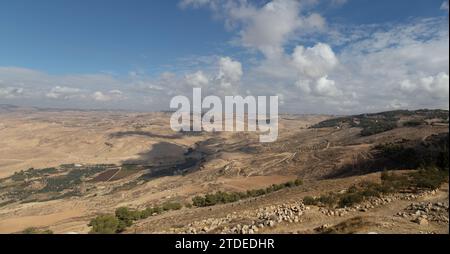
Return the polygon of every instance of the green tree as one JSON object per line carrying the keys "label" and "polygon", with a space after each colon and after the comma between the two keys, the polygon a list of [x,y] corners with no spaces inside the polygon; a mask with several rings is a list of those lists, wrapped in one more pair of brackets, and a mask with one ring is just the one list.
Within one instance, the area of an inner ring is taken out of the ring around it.
{"label": "green tree", "polygon": [[92,219],[88,225],[92,227],[92,229],[89,233],[104,234],[112,234],[116,233],[119,225],[119,219],[113,215],[109,214],[105,214],[95,217],[97,218]]}

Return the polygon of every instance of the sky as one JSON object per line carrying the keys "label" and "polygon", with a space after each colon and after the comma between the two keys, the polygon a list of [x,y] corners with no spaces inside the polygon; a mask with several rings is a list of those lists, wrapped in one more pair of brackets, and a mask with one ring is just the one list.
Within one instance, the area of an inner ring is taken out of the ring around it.
{"label": "sky", "polygon": [[0,0],[0,104],[46,107],[96,109],[120,109],[144,111],[168,110],[172,96],[191,95],[193,87],[201,87],[204,95],[279,96],[280,111],[290,113],[317,113],[346,114],[400,109],[431,108],[449,108],[449,47],[448,0],[253,0],[153,0],[79,0]]}

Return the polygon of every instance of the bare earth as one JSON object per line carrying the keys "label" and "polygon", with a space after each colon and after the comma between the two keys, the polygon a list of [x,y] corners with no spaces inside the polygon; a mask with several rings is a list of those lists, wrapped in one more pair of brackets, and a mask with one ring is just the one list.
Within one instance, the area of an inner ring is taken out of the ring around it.
{"label": "bare earth", "polygon": [[[196,169],[182,174],[175,173],[157,176],[148,181],[137,181],[146,171],[140,171],[119,179],[95,182],[86,182],[87,189],[83,195],[37,202],[15,202],[0,206],[0,233],[16,233],[28,227],[48,228],[57,233],[88,233],[90,229],[87,225],[92,218],[101,213],[113,213],[117,207],[125,206],[140,209],[167,201],[189,203],[193,196],[220,190],[227,191],[242,191],[260,188],[301,178],[305,183],[301,186],[235,203],[204,208],[185,208],[140,220],[128,229],[126,233],[186,233],[195,228],[196,233],[216,233],[226,229],[209,225],[205,220],[220,220],[228,217],[227,228],[254,222],[260,211],[274,206],[296,204],[306,195],[317,196],[332,191],[341,191],[356,183],[366,180],[376,181],[380,173],[332,177],[338,171],[370,156],[370,149],[376,144],[405,139],[412,140],[424,140],[434,134],[448,132],[448,125],[440,126],[425,125],[413,128],[402,127],[367,137],[360,137],[358,128],[339,128],[309,129],[308,127],[330,117],[315,115],[282,115],[280,120],[278,141],[267,144],[258,143],[258,133],[202,133],[198,135],[183,135],[172,131],[169,127],[170,113],[150,113],[67,111],[23,109],[11,111],[0,112],[0,178],[4,178],[22,170],[37,168],[57,167],[63,164],[121,164],[138,161],[157,166],[167,163],[180,163],[191,147],[201,156]],[[321,229],[331,229],[340,233],[448,233],[448,210],[446,223],[429,221],[425,226],[412,221],[411,217],[397,216],[411,204],[424,202],[448,204],[448,184],[435,192],[408,198],[403,196],[391,202],[364,210],[346,211],[345,214],[328,216],[316,206],[306,207],[297,221],[282,221],[274,225],[260,228],[257,233],[318,233]],[[127,171],[121,169],[107,179]],[[133,181],[132,187],[126,186]]]}

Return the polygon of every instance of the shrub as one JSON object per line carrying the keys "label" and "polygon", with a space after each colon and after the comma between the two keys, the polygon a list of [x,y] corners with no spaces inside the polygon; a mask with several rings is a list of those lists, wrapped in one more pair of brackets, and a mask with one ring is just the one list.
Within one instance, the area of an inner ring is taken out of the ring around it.
{"label": "shrub", "polygon": [[295,186],[298,186],[303,185],[303,181],[300,179],[296,179],[294,182]]}
{"label": "shrub", "polygon": [[408,127],[414,127],[419,126],[426,123],[422,120],[416,119],[415,120],[411,120],[403,123],[403,126]]}
{"label": "shrub", "polygon": [[317,205],[318,201],[313,197],[309,196],[305,196],[303,199],[303,203],[306,205]]}
{"label": "shrub", "polygon": [[342,195],[339,201],[339,206],[342,207],[348,207],[361,202],[364,200],[363,194],[362,196],[361,193],[348,193]]}
{"label": "shrub", "polygon": [[121,208],[117,208],[115,212],[115,216],[120,220],[125,222],[131,226],[132,222],[132,221],[136,219],[135,217],[135,213],[134,213],[127,208],[125,207],[119,207]]}
{"label": "shrub", "polygon": [[213,194],[207,194],[205,197],[205,206],[212,206],[217,204],[218,203],[217,196]]}
{"label": "shrub", "polygon": [[412,176],[414,183],[417,188],[432,189],[436,189],[440,187],[442,183],[446,182],[448,179],[448,171],[439,170],[435,168],[430,168],[428,169],[422,169],[412,174]]}
{"label": "shrub", "polygon": [[125,207],[116,208],[115,215],[119,221],[119,226],[118,224],[117,232],[123,232],[126,228],[131,226],[133,223],[133,221],[141,219],[142,215],[142,211],[131,210]]}
{"label": "shrub", "polygon": [[291,188],[296,186],[294,181],[288,181],[290,182],[286,182],[285,185],[286,188]]}
{"label": "shrub", "polygon": [[22,234],[53,234],[53,231],[46,229],[48,230],[41,230],[37,228],[33,227],[29,227],[22,231]]}
{"label": "shrub", "polygon": [[153,213],[159,214],[163,212],[163,211],[162,207],[158,206],[154,206],[156,207],[153,207]]}
{"label": "shrub", "polygon": [[347,193],[354,193],[358,191],[358,188],[355,186],[351,186],[347,191]]}
{"label": "shrub", "polygon": [[112,234],[116,233],[119,225],[119,220],[116,216],[108,214],[104,214],[106,215],[100,215],[93,219],[92,219],[88,225],[92,227],[92,229],[89,233],[104,234]]}
{"label": "shrub", "polygon": [[337,196],[335,194],[331,193],[327,194],[329,195],[321,195],[318,200],[321,204],[326,205],[331,207],[335,205],[337,201]]}
{"label": "shrub", "polygon": [[204,198],[199,196],[194,196],[196,197],[192,198],[193,205],[199,207],[203,207],[207,204],[206,203]]}
{"label": "shrub", "polygon": [[398,190],[410,187],[410,181],[408,176],[404,175],[386,172],[386,173],[383,172],[381,176],[382,184],[379,188],[380,192],[387,193],[398,191]]}
{"label": "shrub", "polygon": [[211,194],[207,194],[203,197],[199,196],[195,196],[192,200],[192,205],[197,207],[201,207],[212,206],[218,204],[224,204],[238,201],[242,199],[253,197],[257,197],[286,188],[290,188],[304,184],[301,179],[296,179],[298,180],[288,182],[281,184],[274,184],[269,187],[260,189],[249,190],[245,192],[225,192],[219,191],[215,193]]}
{"label": "shrub", "polygon": [[178,210],[182,208],[182,205],[179,203],[171,202],[167,202],[162,205],[162,209],[165,211],[174,210]]}
{"label": "shrub", "polygon": [[365,197],[379,197],[381,193],[381,185],[376,183],[370,182],[364,182],[362,183],[361,184],[362,190],[360,190],[361,195]]}
{"label": "shrub", "polygon": [[116,231],[118,233],[124,232],[126,229],[128,227],[132,225],[132,222],[127,221],[119,220],[119,222],[117,226]]}
{"label": "shrub", "polygon": [[141,211],[140,215],[140,219],[145,219],[149,217],[153,214],[152,209],[153,208],[148,208],[144,209],[143,211]]}

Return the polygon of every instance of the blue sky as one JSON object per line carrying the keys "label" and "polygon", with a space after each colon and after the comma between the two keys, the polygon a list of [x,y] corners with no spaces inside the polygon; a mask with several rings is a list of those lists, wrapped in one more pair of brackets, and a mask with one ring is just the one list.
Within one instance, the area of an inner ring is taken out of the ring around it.
{"label": "blue sky", "polygon": [[[71,0],[42,0],[38,2],[27,0],[3,0],[0,9],[0,31],[2,35],[0,42],[0,66],[18,66],[37,69],[51,73],[80,73],[106,71],[123,73],[135,68],[144,68],[148,71],[156,72],[165,66],[175,63],[177,59],[192,55],[231,54],[240,48],[230,48],[226,43],[233,35],[226,30],[220,21],[211,19],[211,13],[204,9],[185,11],[178,7],[178,1],[112,0],[75,1]],[[330,21],[336,20],[344,24],[367,24],[385,22],[401,22],[413,17],[425,17],[445,15],[437,6],[441,5],[441,0],[399,0],[395,1],[385,0],[356,0],[347,2],[345,6],[325,5],[321,13],[327,14]]]}
{"label": "blue sky", "polygon": [[163,65],[168,64],[180,57],[192,54],[212,53],[217,43],[226,40],[228,36],[219,22],[211,22],[210,16],[207,11],[199,11],[195,13],[185,12],[179,9],[176,1],[145,1],[102,0],[88,1],[58,0],[45,0],[37,2],[31,1],[16,0],[12,1],[3,1],[0,10],[0,30],[3,35],[0,44],[0,65],[12,65],[38,69],[54,73],[78,73],[104,71],[125,72],[131,69],[142,66],[150,68],[157,68]]}
{"label": "blue sky", "polygon": [[[390,48],[395,47],[400,52],[419,42],[425,51],[431,40],[441,46],[448,40],[448,2],[441,0],[276,0],[272,1],[162,0],[149,1],[143,0],[40,0],[1,0],[0,8],[0,102],[58,106],[106,108],[116,107],[135,109],[150,107],[155,110],[167,107],[168,103],[161,99],[161,87],[178,85],[163,94],[169,98],[173,91],[188,92],[189,84],[203,79],[212,92],[217,87],[231,86],[241,93],[254,93],[265,91],[281,95],[288,111],[298,107],[295,103],[298,97],[305,97],[304,111],[311,112],[331,96],[340,102],[347,100],[349,105],[337,110],[343,112],[350,111],[359,96],[370,96],[370,84],[357,96],[349,90],[359,90],[346,83],[368,82],[364,70],[351,70],[361,76],[350,82],[337,69],[350,69],[359,64],[350,61],[350,56],[371,43],[387,54]],[[432,68],[402,70],[395,83],[401,88],[420,87],[421,80],[428,77],[442,78],[448,82],[448,63]],[[395,97],[389,102],[369,102],[365,107],[373,110],[394,107],[386,104],[392,103],[404,107],[418,107],[425,106],[448,107],[441,99],[425,98],[418,104]],[[317,52],[328,49],[316,45],[323,44],[329,47],[339,64],[323,63],[329,59],[317,59]],[[295,60],[294,51],[301,46],[305,48],[304,56],[308,63]],[[148,104],[136,104],[136,96],[142,96],[146,87]],[[436,50],[430,57],[448,53],[448,46]],[[412,32],[394,39],[396,29]],[[329,113],[336,109],[336,105],[331,104],[320,109]],[[305,68],[322,68],[316,76]],[[95,92],[100,100],[87,101]],[[419,68],[415,63],[405,62],[402,66],[410,65]],[[271,68],[280,65],[291,66],[283,69]],[[430,89],[431,85],[423,85],[424,89]],[[167,78],[170,85],[162,84]],[[238,76],[230,72],[237,69]],[[418,38],[421,31],[425,38]],[[306,80],[310,84],[298,84]],[[374,62],[377,55],[371,54]],[[440,89],[442,85],[432,83]],[[60,93],[69,94],[59,97]]]}

